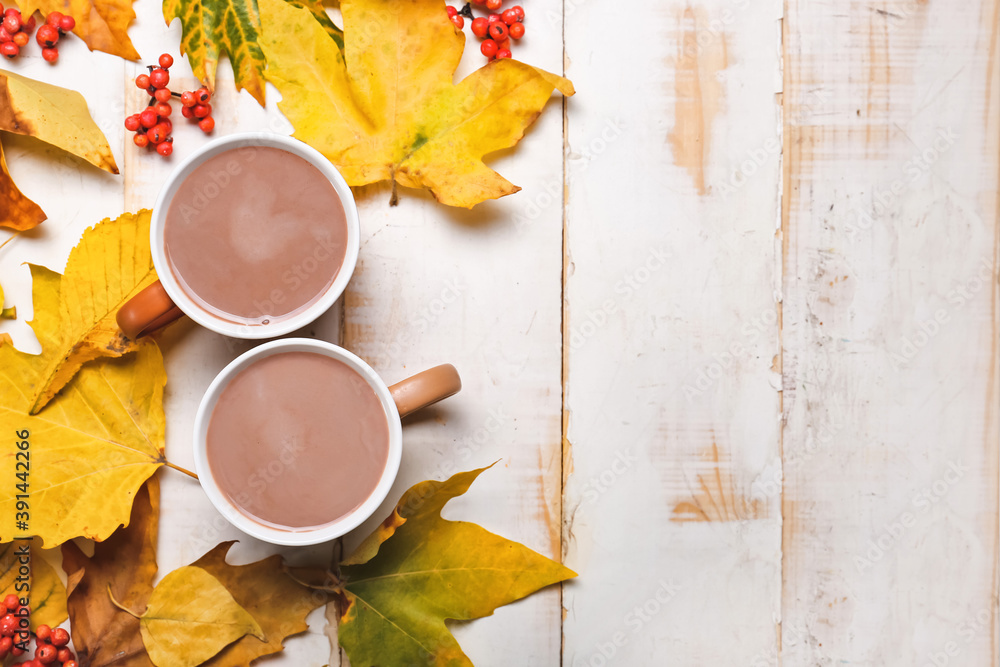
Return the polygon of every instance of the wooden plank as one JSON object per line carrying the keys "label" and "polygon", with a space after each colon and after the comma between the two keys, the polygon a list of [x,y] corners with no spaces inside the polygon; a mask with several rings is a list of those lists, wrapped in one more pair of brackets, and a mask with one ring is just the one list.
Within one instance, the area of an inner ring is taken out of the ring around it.
{"label": "wooden plank", "polygon": [[564,527],[568,565],[581,572],[581,579],[565,586],[564,665],[599,667],[606,664],[747,664],[776,655],[780,592],[779,392],[773,365],[778,349],[778,197],[780,150],[779,64],[781,8],[777,3],[718,2],[647,6],[640,13],[610,12],[598,3],[568,2],[566,15],[567,69],[581,94],[567,104],[568,138],[565,323],[567,440]]}
{"label": "wooden plank", "polygon": [[997,665],[997,305],[996,260],[998,209],[998,38],[1000,5],[994,0],[958,4],[940,1],[886,3],[789,1],[785,35],[786,183],[783,218],[785,279],[783,343],[784,583],[782,603],[783,664]]}
{"label": "wooden plank", "polygon": [[[371,520],[344,540],[347,551],[391,510],[392,504],[412,483],[431,478],[442,479],[456,472],[500,462],[481,476],[466,496],[450,504],[445,515],[468,520],[555,558],[560,558],[561,475],[560,298],[561,269],[562,118],[558,93],[515,150],[491,157],[487,163],[524,190],[468,211],[440,206],[428,194],[401,188],[399,206],[390,207],[388,186],[356,188],[362,224],[360,263],[346,295],[344,345],[368,361],[390,383],[436,364],[453,362],[463,377],[463,392],[404,424],[404,453],[399,477],[387,501]],[[499,610],[487,619],[451,627],[474,664],[551,665],[559,663],[561,610],[558,587]],[[514,47],[516,58],[551,71],[562,72],[561,0],[541,0],[531,5],[527,36]],[[456,80],[486,63],[468,29],[466,52]]]}

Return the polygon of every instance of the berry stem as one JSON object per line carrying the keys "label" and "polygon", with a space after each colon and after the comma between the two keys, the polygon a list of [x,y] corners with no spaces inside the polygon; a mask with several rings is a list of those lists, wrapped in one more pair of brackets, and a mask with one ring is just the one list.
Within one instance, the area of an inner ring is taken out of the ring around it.
{"label": "berry stem", "polygon": [[141,616],[137,614],[120,603],[115,599],[113,593],[112,594],[110,583],[107,587],[107,592],[110,600],[113,605],[119,609],[129,614],[137,619],[141,619]]}
{"label": "berry stem", "polygon": [[168,461],[164,461],[164,464],[168,467],[172,468],[189,476],[197,480],[199,479],[196,474],[182,467],[176,465]]}
{"label": "berry stem", "polygon": [[475,18],[472,12],[471,3],[467,3],[457,13],[457,15],[465,17],[471,20]]}
{"label": "berry stem", "polygon": [[181,98],[183,94],[172,91],[171,93],[172,97]]}

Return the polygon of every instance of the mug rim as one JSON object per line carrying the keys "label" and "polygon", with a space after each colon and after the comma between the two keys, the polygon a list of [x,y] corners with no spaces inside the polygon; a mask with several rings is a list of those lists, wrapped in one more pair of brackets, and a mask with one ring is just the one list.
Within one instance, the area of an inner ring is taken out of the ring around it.
{"label": "mug rim", "polygon": [[[335,344],[320,340],[305,338],[286,338],[265,343],[240,355],[217,374],[201,399],[195,418],[193,445],[196,471],[201,485],[212,504],[232,525],[254,538],[274,544],[288,546],[305,546],[323,543],[342,536],[372,516],[386,498],[397,476],[402,456],[402,430],[400,417],[387,385],[367,363],[349,351]],[[259,523],[240,510],[220,489],[212,473],[207,456],[207,433],[212,413],[222,392],[234,377],[256,361],[275,354],[297,351],[316,352],[344,363],[364,378],[375,392],[383,408],[389,432],[389,446],[386,464],[378,483],[367,499],[355,509],[332,522],[318,528],[301,530],[283,530]]]}
{"label": "mug rim", "polygon": [[[150,245],[153,263],[160,281],[171,300],[190,318],[200,325],[219,334],[235,338],[256,340],[279,337],[309,325],[330,308],[344,292],[356,268],[360,247],[360,221],[353,193],[338,169],[317,150],[301,141],[285,135],[267,132],[241,132],[214,139],[191,154],[172,170],[159,192],[152,209],[150,229]],[[344,209],[347,228],[347,239],[344,260],[334,281],[316,301],[296,315],[265,326],[240,324],[214,315],[195,302],[180,286],[167,260],[164,239],[164,231],[168,209],[181,183],[194,169],[210,158],[229,150],[241,147],[272,147],[288,151],[306,160],[327,178],[337,193]]]}

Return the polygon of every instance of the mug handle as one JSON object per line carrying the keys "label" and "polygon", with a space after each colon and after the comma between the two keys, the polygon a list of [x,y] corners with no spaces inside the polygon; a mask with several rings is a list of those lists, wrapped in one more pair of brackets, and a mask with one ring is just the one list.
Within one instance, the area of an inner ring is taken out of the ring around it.
{"label": "mug handle", "polygon": [[161,282],[157,280],[137,294],[120,308],[116,316],[117,323],[124,334],[131,339],[137,339],[142,336],[150,333],[181,317],[184,313],[174,303],[167,294]]}
{"label": "mug handle", "polygon": [[401,418],[459,392],[462,386],[461,380],[455,367],[450,364],[443,364],[421,372],[390,386],[389,391],[396,405]]}

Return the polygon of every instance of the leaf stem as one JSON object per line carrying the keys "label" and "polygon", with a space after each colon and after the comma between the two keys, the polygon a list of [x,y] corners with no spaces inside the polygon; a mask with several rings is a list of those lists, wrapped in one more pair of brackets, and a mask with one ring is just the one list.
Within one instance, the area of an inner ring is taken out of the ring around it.
{"label": "leaf stem", "polygon": [[107,592],[110,600],[113,605],[119,609],[129,614],[137,619],[141,619],[141,616],[137,614],[120,603],[115,599],[112,593],[110,583],[107,587]]}
{"label": "leaf stem", "polygon": [[23,230],[19,230],[13,234],[2,243],[0,243],[0,249],[1,249],[20,235]]}
{"label": "leaf stem", "polygon": [[169,467],[185,474],[197,480],[199,479],[196,474],[184,468],[174,464],[168,461],[164,461],[164,464]]}
{"label": "leaf stem", "polygon": [[341,593],[343,590],[343,583],[335,573],[329,571],[326,573],[332,582],[331,584],[316,584],[297,578],[290,568],[285,568],[285,574],[291,579],[300,585],[312,589],[335,593]]}
{"label": "leaf stem", "polygon": [[395,175],[393,170],[392,177],[392,187],[390,200],[389,205],[392,206],[397,206],[399,200],[398,196],[397,183],[395,179]]}

